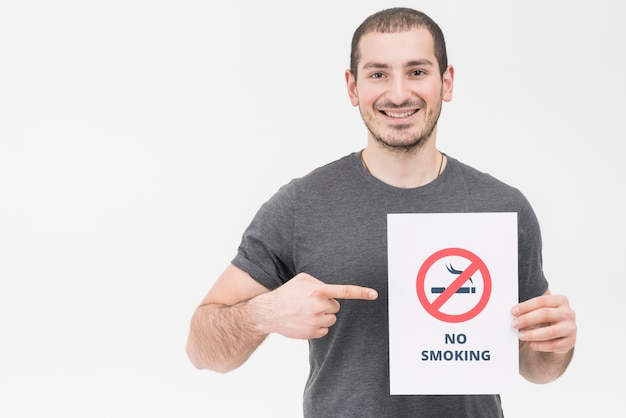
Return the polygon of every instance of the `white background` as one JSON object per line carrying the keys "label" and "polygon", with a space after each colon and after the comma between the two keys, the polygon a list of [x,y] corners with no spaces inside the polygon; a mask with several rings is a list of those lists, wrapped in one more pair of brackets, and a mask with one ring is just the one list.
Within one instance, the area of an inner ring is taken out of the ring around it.
{"label": "white background", "polygon": [[210,2],[198,1],[5,1],[0,2],[0,411],[1,417],[296,417],[301,415],[301,395],[307,370],[307,343],[271,336],[242,368],[226,375],[194,370],[184,352],[189,320],[197,304],[233,256],[243,231],[260,204],[287,180],[365,146],[365,133],[357,110],[350,106],[343,79],[353,30],[369,14],[387,6],[408,5],[429,13],[441,26],[447,38],[450,61],[456,66],[455,97],[443,107],[438,143],[442,151],[520,188],[532,202],[543,228],[545,269],[553,292],[567,294],[578,315],[579,337],[575,361],[561,380],[548,385],[525,384],[517,394],[502,397],[507,417],[608,416],[623,408],[623,377],[626,371],[622,348],[625,252],[624,194],[625,30],[619,1],[415,1],[304,2],[283,0]]}

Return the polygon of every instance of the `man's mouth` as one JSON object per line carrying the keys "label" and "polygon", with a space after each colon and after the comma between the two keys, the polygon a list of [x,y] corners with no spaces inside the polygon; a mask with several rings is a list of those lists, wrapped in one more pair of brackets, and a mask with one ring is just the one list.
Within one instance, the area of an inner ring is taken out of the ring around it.
{"label": "man's mouth", "polygon": [[397,118],[397,119],[409,117],[418,112],[418,109],[413,109],[413,110],[402,112],[381,111],[381,114],[382,113],[387,116],[393,118]]}

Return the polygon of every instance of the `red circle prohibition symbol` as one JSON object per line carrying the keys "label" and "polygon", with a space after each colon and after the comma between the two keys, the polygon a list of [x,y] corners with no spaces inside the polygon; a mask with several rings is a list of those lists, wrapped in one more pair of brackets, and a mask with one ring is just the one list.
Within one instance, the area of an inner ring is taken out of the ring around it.
{"label": "red circle prohibition symbol", "polygon": [[[468,321],[476,316],[484,309],[490,297],[492,286],[491,276],[484,262],[475,254],[467,250],[459,248],[447,248],[436,252],[426,259],[419,271],[417,276],[416,285],[417,294],[420,302],[429,314],[435,318],[445,322],[456,323]],[[470,265],[435,299],[431,302],[427,299],[425,288],[425,280],[427,272],[436,261],[448,256],[458,256],[463,257],[470,261]],[[480,271],[483,279],[483,293],[476,306],[464,313],[455,315],[447,314],[439,310],[462,286],[476,271]]]}

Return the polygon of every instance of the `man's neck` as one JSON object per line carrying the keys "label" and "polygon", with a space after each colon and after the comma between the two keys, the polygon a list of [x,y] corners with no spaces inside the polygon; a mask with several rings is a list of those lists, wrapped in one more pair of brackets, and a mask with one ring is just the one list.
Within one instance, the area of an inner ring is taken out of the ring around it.
{"label": "man's neck", "polygon": [[429,141],[420,148],[406,152],[386,149],[370,139],[367,147],[360,153],[365,168],[375,177],[385,183],[398,188],[414,188],[423,186],[435,180],[440,174],[446,163],[446,158],[441,152],[437,150],[434,141]]}

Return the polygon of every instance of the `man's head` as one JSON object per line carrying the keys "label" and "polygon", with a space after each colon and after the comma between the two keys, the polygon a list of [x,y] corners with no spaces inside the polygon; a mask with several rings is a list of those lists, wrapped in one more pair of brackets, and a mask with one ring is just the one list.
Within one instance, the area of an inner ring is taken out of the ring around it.
{"label": "man's head", "polygon": [[443,37],[439,28],[433,21],[422,13],[409,9],[395,8],[376,13],[364,21],[354,34],[351,68],[345,73],[348,93],[353,106],[358,106],[363,120],[369,131],[369,138],[380,146],[398,152],[411,152],[422,148],[424,144],[435,142],[437,124],[443,101],[450,101],[452,97],[454,69],[448,65]]}
{"label": "man's head", "polygon": [[439,71],[442,77],[447,68],[447,55],[445,42],[443,34],[440,28],[430,17],[423,13],[409,8],[390,8],[376,13],[368,17],[356,30],[353,36],[352,41],[350,60],[350,70],[356,80],[360,57],[359,46],[362,36],[372,32],[387,33],[392,33],[406,31],[413,29],[424,28],[433,36],[434,53],[439,65]]}

